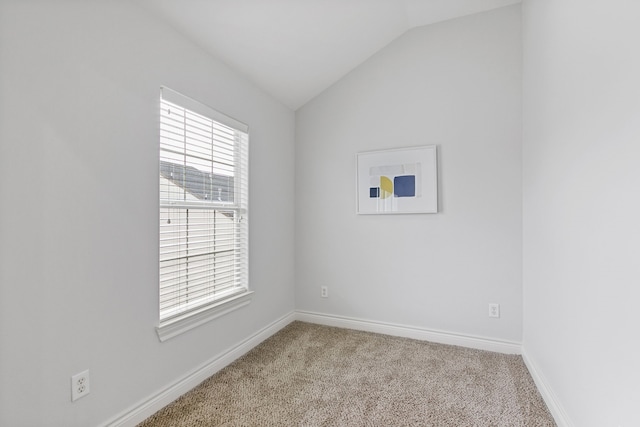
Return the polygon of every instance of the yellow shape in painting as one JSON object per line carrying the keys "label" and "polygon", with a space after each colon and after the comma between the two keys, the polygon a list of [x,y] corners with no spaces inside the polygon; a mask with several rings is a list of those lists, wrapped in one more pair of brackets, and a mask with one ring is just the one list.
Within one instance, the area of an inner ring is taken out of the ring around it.
{"label": "yellow shape in painting", "polygon": [[393,195],[393,183],[388,177],[382,176],[380,178],[380,198],[385,199]]}

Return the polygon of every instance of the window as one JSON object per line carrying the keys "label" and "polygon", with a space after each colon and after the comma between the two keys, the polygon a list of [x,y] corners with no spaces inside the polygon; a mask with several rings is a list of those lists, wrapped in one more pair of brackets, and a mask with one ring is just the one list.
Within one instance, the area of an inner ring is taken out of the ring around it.
{"label": "window", "polygon": [[160,323],[158,331],[161,341],[248,303],[248,130],[247,126],[167,88],[162,88],[160,112],[159,201],[160,216],[159,235],[159,301]]}

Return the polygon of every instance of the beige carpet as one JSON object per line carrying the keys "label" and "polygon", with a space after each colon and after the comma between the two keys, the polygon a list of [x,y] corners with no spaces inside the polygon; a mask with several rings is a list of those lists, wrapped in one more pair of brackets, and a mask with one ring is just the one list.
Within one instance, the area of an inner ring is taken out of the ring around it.
{"label": "beige carpet", "polygon": [[523,426],[542,427],[555,425],[520,356],[508,355],[351,330],[294,322],[248,353],[142,423],[138,427],[223,426]]}

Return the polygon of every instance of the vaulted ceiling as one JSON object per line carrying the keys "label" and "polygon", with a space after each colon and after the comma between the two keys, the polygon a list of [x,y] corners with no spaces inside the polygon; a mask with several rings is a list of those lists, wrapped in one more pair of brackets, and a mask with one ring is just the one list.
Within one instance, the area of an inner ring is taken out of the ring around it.
{"label": "vaulted ceiling", "polygon": [[290,108],[295,110],[330,86],[369,57],[409,29],[520,2],[522,0],[179,0],[136,0],[143,6],[210,53]]}

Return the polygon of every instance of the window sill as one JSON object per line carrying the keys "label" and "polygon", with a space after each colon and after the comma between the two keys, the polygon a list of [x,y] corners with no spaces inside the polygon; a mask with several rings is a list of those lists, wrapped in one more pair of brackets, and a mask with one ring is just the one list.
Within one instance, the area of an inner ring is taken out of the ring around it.
{"label": "window sill", "polygon": [[160,341],[162,342],[188,331],[203,324],[249,304],[251,301],[252,290],[244,292],[206,307],[201,312],[191,313],[183,317],[172,320],[157,327],[156,330]]}

